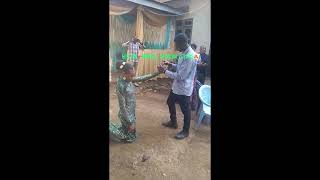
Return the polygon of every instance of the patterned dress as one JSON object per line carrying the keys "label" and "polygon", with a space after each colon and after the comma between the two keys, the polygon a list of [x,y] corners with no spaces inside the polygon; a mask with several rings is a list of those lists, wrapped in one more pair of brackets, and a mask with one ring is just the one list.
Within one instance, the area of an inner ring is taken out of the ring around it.
{"label": "patterned dress", "polygon": [[132,82],[134,82],[137,82],[147,80],[152,78],[160,74],[159,72],[151,74],[134,78],[133,81],[131,82],[126,81],[121,78],[118,79],[116,88],[117,92],[118,99],[119,105],[119,109],[118,117],[120,121],[120,122],[116,124],[111,122],[109,122],[109,133],[111,138],[116,141],[121,142],[133,142],[135,141],[137,136],[135,129],[133,132],[129,132],[128,129],[131,124],[135,127],[136,121],[136,117],[135,112],[136,106],[135,87]]}

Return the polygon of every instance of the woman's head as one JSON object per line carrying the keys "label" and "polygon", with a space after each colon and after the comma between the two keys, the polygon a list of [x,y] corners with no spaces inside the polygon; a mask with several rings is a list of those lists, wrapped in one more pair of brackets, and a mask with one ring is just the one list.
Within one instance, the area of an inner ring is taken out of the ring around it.
{"label": "woman's head", "polygon": [[116,65],[117,69],[121,72],[122,72],[122,74],[123,78],[127,81],[132,81],[132,80],[135,75],[135,71],[132,64],[126,62],[118,61]]}

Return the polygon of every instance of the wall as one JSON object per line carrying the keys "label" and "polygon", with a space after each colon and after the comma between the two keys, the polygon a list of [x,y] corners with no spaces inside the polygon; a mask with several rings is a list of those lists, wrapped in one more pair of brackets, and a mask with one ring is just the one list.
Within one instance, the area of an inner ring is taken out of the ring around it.
{"label": "wall", "polygon": [[197,46],[197,51],[199,51],[199,47],[203,45],[205,46],[207,50],[207,54],[209,53],[211,37],[211,4],[210,6],[211,0],[191,0],[191,2],[189,8],[189,13],[185,15],[177,17],[177,19],[186,19],[193,18],[193,19],[192,39],[191,43],[195,43],[198,47]]}

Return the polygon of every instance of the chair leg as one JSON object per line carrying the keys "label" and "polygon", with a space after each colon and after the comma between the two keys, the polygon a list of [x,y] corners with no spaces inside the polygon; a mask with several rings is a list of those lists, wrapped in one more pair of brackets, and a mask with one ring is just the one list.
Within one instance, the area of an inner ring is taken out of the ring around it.
{"label": "chair leg", "polygon": [[198,129],[200,127],[201,123],[204,118],[205,114],[205,112],[201,110],[199,116],[198,120],[196,124],[196,128]]}

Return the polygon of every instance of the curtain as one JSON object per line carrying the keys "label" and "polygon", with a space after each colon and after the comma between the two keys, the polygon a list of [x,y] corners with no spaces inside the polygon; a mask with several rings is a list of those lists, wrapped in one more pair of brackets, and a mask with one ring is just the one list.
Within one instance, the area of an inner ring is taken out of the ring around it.
{"label": "curtain", "polygon": [[136,4],[125,1],[117,0],[109,0],[109,15],[121,15],[129,13],[131,11],[137,7],[137,5]]}
{"label": "curtain", "polygon": [[136,30],[135,34],[138,39],[142,41],[143,41],[144,38],[143,37],[144,34],[142,33],[144,32],[143,29],[143,24],[144,18],[142,12],[143,10],[141,6],[140,5],[137,9],[137,15],[136,26]]}
{"label": "curtain", "polygon": [[122,43],[126,42],[131,39],[135,32],[135,26],[136,28],[135,22],[129,23],[128,24],[126,19],[125,21],[122,14],[121,16],[109,16],[109,43],[109,55],[112,61],[112,71],[116,71],[115,63],[120,59],[116,59],[116,54],[120,52],[121,52],[126,55],[126,48],[121,47]]}
{"label": "curtain", "polygon": [[[176,52],[171,49],[165,49],[161,50],[155,49],[147,49],[145,50],[144,51],[145,55],[147,54],[151,54],[155,55],[155,57],[154,59],[150,58],[141,58],[139,61],[137,75],[140,76],[153,73],[158,71],[157,68],[158,65],[164,60],[172,60],[170,59],[165,59],[161,58],[161,53],[162,55],[167,54],[176,54]],[[157,77],[159,77],[161,78],[165,77],[164,73]]]}
{"label": "curtain", "polygon": [[138,56],[140,56],[137,75],[143,75],[152,73],[157,71],[156,67],[160,62],[160,60],[150,60],[141,58],[143,54],[156,53],[159,58],[162,53],[173,53],[173,40],[175,31],[174,22],[174,18],[166,15],[166,13],[132,3],[122,0],[109,0],[109,17],[110,21],[109,28],[109,45],[110,56],[112,63],[112,70],[115,70],[115,63],[117,60],[115,56],[118,52],[126,53],[126,49],[121,47],[121,44],[130,40],[133,35],[136,35],[138,39],[143,41],[148,48],[140,51]]}
{"label": "curtain", "polygon": [[170,16],[166,13],[151,9],[152,8],[143,7],[143,11],[142,12],[144,16],[144,22],[145,20],[144,26],[145,30],[144,31],[144,40],[147,48],[150,49],[168,49],[173,47],[173,37],[175,32],[174,23],[175,18]]}
{"label": "curtain", "polygon": [[161,16],[156,14],[151,10],[148,8],[144,7],[143,10],[143,14],[145,17],[145,19],[146,23],[147,23],[152,26],[158,27],[162,27],[162,26],[166,25],[167,21],[166,22],[167,18],[166,20],[167,17],[165,16]]}

